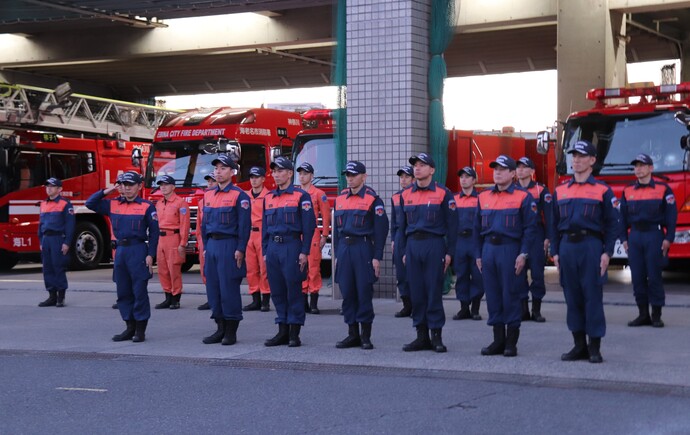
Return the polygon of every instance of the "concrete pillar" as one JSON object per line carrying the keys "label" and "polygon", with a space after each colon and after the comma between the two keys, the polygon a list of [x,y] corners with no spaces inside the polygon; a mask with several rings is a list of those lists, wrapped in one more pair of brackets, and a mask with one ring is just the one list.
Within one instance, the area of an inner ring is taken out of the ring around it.
{"label": "concrete pillar", "polygon": [[585,97],[586,92],[592,88],[625,86],[627,80],[626,76],[625,39],[626,34],[624,14],[620,12],[609,12],[607,0],[594,2],[586,1],[558,0],[557,66],[558,82],[557,87],[558,109],[558,119],[563,122],[571,112],[592,107],[592,102],[588,102]]}
{"label": "concrete pillar", "polygon": [[680,82],[690,82],[690,35],[688,35],[683,42],[681,47],[682,51],[680,66]]}
{"label": "concrete pillar", "polygon": [[[428,105],[427,90],[429,3],[425,0],[347,0],[347,115],[348,159],[363,161],[367,167],[367,182],[383,199],[390,217],[390,198],[399,188],[396,172],[412,154],[428,150],[427,110]],[[375,297],[393,298],[396,294],[394,270],[392,265],[390,247],[388,242],[381,270],[381,276],[375,290]]]}

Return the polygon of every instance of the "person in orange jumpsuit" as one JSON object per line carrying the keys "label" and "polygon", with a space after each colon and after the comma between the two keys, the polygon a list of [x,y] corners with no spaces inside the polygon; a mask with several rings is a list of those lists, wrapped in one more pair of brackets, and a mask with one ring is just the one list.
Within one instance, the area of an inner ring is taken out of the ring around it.
{"label": "person in orange jumpsuit", "polygon": [[[297,169],[299,182],[302,189],[310,195],[312,202],[315,215],[318,223],[319,215],[322,219],[322,226],[314,231],[309,258],[307,279],[302,282],[302,289],[305,299],[305,311],[314,314],[319,314],[318,303],[319,292],[322,286],[321,270],[320,265],[322,258],[322,249],[326,243],[330,228],[331,210],[327,197],[323,190],[316,187],[312,184],[315,172],[313,167],[309,162],[304,162]],[[311,294],[311,301],[309,302],[309,294]]]}
{"label": "person in orange jumpsuit", "polygon": [[264,186],[266,173],[265,169],[260,167],[255,166],[250,169],[249,173],[250,183],[252,188],[245,192],[250,196],[251,206],[251,224],[252,226],[249,241],[247,247],[245,259],[247,266],[247,280],[250,294],[253,302],[243,307],[243,311],[255,311],[260,309],[263,313],[270,311],[270,289],[268,281],[265,261],[261,250],[262,238],[261,233],[264,198],[270,192]]}
{"label": "person in orange jumpsuit", "polygon": [[[206,284],[206,277],[204,273],[204,266],[205,262],[203,253],[204,249],[203,241],[201,233],[201,227],[203,216],[204,199],[203,195],[198,201],[197,222],[195,232],[197,245],[199,254],[198,255],[200,267],[200,271],[203,284]],[[209,173],[204,178],[207,182],[207,186],[204,192],[215,188],[218,184],[213,173]],[[198,310],[209,310],[210,308],[208,301],[198,306]]]}
{"label": "person in orange jumpsuit", "polygon": [[182,277],[181,266],[185,262],[190,223],[189,207],[186,201],[174,193],[175,187],[175,179],[169,175],[162,175],[157,182],[164,197],[155,204],[159,222],[160,234],[157,252],[157,259],[159,280],[165,294],[165,300],[154,307],[157,309],[179,309],[182,290]]}

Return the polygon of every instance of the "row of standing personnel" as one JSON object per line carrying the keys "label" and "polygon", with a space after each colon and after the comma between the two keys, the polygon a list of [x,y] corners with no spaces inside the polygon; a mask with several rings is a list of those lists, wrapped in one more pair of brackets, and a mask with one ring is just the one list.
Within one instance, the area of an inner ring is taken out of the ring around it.
{"label": "row of standing personnel", "polygon": [[[512,183],[518,163],[504,155],[491,162],[496,185],[478,195],[464,178],[477,179],[472,167],[459,170],[463,191],[454,195],[431,180],[436,164],[425,152],[409,159],[414,169],[402,168],[398,175],[416,176],[413,184],[393,197],[392,241],[398,280],[404,306],[399,316],[412,315],[418,338],[403,347],[407,351],[431,349],[444,353],[441,331],[445,322],[441,296],[443,277],[452,260],[458,279],[457,293],[462,308],[454,318],[479,318],[478,307],[482,290],[486,292],[489,323],[494,329],[494,340],[481,354],[514,356],[527,295],[525,265],[531,266],[533,303],[531,319],[543,322],[539,307],[543,291],[543,256],[552,238],[551,251],[557,266],[561,264],[561,280],[568,305],[568,323],[576,346],[561,359],[584,359],[600,363],[599,343],[605,332],[601,286],[620,223],[632,229],[629,240],[634,289],[641,315],[629,324],[663,326],[660,318],[663,301],[658,253],[654,247],[660,233],[662,260],[673,238],[675,223],[674,199],[669,187],[651,180],[651,171],[625,190],[622,220],[618,213],[618,202],[609,187],[590,176],[596,153],[592,143],[581,141],[572,148],[574,179],[558,188],[552,197],[542,185],[531,184],[520,188]],[[309,257],[322,246],[322,238],[313,236],[316,228],[313,195],[292,186],[292,162],[282,157],[270,165],[279,188],[263,197],[260,260],[265,260],[270,291],[277,313],[278,334],[265,344],[300,346],[299,334],[305,310],[301,287],[307,276]],[[353,160],[344,170],[349,186],[336,200],[334,240],[338,265],[335,276],[343,294],[343,312],[349,335],[336,346],[372,348],[371,339],[373,284],[378,278],[388,226],[383,202],[366,184],[366,167]],[[226,155],[213,161],[218,186],[206,192],[200,211],[200,229],[208,300],[218,329],[203,342],[234,344],[241,315],[239,284],[246,273],[245,254],[254,225],[250,225],[252,204],[249,196],[229,182],[238,165]],[[87,202],[87,207],[111,217],[118,249],[114,275],[118,290],[118,307],[128,329],[112,339],[142,341],[150,313],[146,288],[158,242],[158,214],[152,204],[136,196],[142,181],[137,173],[122,174],[122,197],[105,201],[108,190],[96,192]],[[162,230],[174,237],[169,254],[157,254],[175,264],[184,258],[181,241],[189,225]],[[58,233],[68,241],[69,224],[57,231],[41,225],[40,237]],[[650,156],[640,155],[633,163],[638,168],[654,168]],[[67,282],[49,285],[47,277],[46,286],[51,296],[62,288],[62,303]],[[171,307],[180,303],[173,283],[169,292],[163,287]],[[532,162],[523,157],[519,165],[533,170]],[[174,181],[162,177],[158,185],[174,185]],[[592,267],[591,258],[599,258],[598,267]],[[547,207],[553,202],[556,206],[551,216]],[[628,248],[627,231],[623,231],[623,241]],[[178,207],[177,216],[188,214]],[[260,282],[254,287],[265,294]],[[581,256],[582,248],[593,254]],[[258,177],[262,168],[252,168]]]}

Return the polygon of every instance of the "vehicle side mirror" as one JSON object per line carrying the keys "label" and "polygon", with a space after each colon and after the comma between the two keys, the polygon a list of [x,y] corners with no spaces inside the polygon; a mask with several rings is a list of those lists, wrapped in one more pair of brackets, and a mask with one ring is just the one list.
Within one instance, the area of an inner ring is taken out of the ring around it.
{"label": "vehicle side mirror", "polygon": [[272,147],[270,150],[270,161],[273,162],[274,162],[276,158],[282,156],[282,147],[278,146],[280,147]]}
{"label": "vehicle side mirror", "polygon": [[138,168],[140,167],[141,161],[143,159],[143,155],[141,149],[139,148],[134,148],[132,151],[131,155],[131,159],[132,165]]}
{"label": "vehicle side mirror", "polygon": [[674,118],[676,121],[685,126],[689,128],[690,128],[690,114],[679,111],[675,113]]}
{"label": "vehicle side mirror", "polygon": [[681,149],[686,150],[690,150],[690,135],[685,135],[680,138],[680,145]]}
{"label": "vehicle side mirror", "polygon": [[539,154],[547,154],[549,150],[549,145],[551,140],[550,137],[550,133],[547,131],[541,131],[537,133],[536,139],[537,141],[536,149]]}

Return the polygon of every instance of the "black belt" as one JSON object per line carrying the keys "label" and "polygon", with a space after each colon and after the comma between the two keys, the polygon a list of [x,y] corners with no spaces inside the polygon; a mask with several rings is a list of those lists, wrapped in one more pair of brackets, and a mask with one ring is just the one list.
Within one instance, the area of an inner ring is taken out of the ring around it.
{"label": "black belt", "polygon": [[519,240],[509,237],[505,237],[501,235],[490,235],[485,237],[485,241],[493,245],[499,245],[517,243],[519,242]]}
{"label": "black belt", "polygon": [[646,232],[647,231],[656,231],[661,229],[661,226],[659,224],[647,223],[631,223],[631,228],[636,231]]}
{"label": "black belt", "polygon": [[117,243],[117,246],[126,246],[135,245],[143,243],[145,243],[145,241],[140,239],[128,239],[124,238],[126,239],[118,239],[116,243]]}
{"label": "black belt", "polygon": [[210,238],[216,240],[222,240],[226,239],[237,238],[237,236],[233,235],[226,234],[212,233],[207,236]]}
{"label": "black belt", "polygon": [[299,233],[291,233],[293,234],[275,235],[270,236],[270,240],[276,243],[284,243],[295,240],[301,240],[301,234]]}
{"label": "black belt", "polygon": [[370,237],[366,236],[344,236],[342,241],[346,244],[350,245],[362,242],[366,242],[370,240]]}
{"label": "black belt", "polygon": [[562,232],[561,235],[566,237],[569,242],[576,243],[580,242],[584,240],[588,237],[593,237],[602,240],[602,235],[600,232],[584,229],[580,230]]}
{"label": "black belt", "polygon": [[460,237],[465,238],[471,237],[473,234],[473,230],[465,230],[458,233],[459,238]]}
{"label": "black belt", "polygon": [[176,230],[170,230],[160,231],[159,234],[161,236],[165,236],[169,235],[180,234],[180,230],[178,229],[174,229]]}
{"label": "black belt", "polygon": [[61,236],[65,233],[63,231],[59,231],[47,230],[43,232],[43,235],[52,236]]}
{"label": "black belt", "polygon": [[250,229],[254,232],[259,232],[260,230],[260,228],[258,227],[253,227]]}
{"label": "black belt", "polygon": [[409,237],[415,240],[422,240],[435,238],[439,238],[443,237],[442,235],[432,234],[434,233],[422,232],[415,232],[409,235]]}

